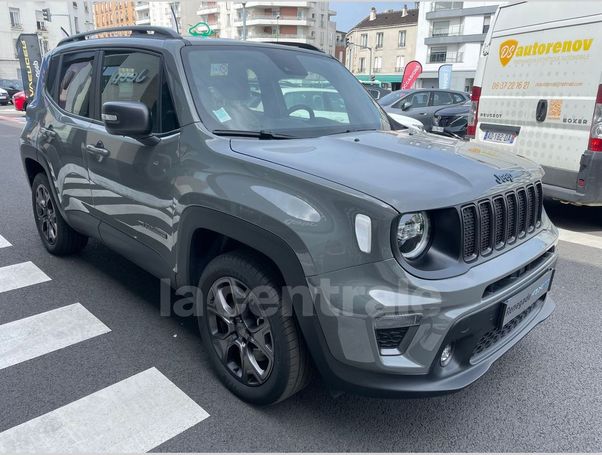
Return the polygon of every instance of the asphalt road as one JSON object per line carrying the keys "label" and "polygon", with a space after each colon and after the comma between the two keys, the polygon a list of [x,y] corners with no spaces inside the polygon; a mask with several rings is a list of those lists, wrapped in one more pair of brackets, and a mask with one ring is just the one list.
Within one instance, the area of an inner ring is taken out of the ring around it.
{"label": "asphalt road", "polygon": [[[111,331],[7,367],[0,366],[0,440],[2,432],[48,413],[154,367],[192,402],[210,415],[165,437],[152,451],[440,451],[602,451],[602,313],[600,291],[602,256],[602,210],[549,205],[552,216],[567,232],[584,232],[559,245],[561,255],[552,295],[558,305],[555,313],[502,358],[476,383],[457,394],[427,399],[401,400],[374,399],[346,394],[334,398],[318,380],[293,398],[272,407],[258,408],[244,404],[223,388],[209,369],[205,352],[192,321],[159,315],[160,287],[158,280],[93,240],[80,255],[66,258],[50,257],[39,241],[31,213],[30,191],[23,173],[18,152],[18,136],[23,119],[0,111],[0,235],[12,245],[0,249],[0,268],[30,261],[48,276],[47,281],[2,292],[0,282],[0,335],[3,325],[79,302]],[[36,440],[45,437],[26,426]],[[178,409],[169,418],[175,422],[180,414]],[[161,387],[150,394],[163,397]]]}

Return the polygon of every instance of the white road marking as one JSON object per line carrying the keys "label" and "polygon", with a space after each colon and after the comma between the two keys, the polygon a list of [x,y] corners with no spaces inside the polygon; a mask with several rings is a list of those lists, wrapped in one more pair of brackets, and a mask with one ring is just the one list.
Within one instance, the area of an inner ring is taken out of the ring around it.
{"label": "white road marking", "polygon": [[0,325],[0,370],[11,366],[49,353],[100,335],[110,332],[109,328],[100,321],[80,304],[77,303],[8,323]]}
{"label": "white road marking", "polygon": [[12,246],[10,242],[8,242],[5,238],[0,235],[0,248],[2,248]]}
{"label": "white road marking", "polygon": [[602,237],[596,236],[594,235],[576,232],[563,229],[558,229],[559,233],[559,239],[563,241],[582,245],[584,246],[602,249]]}
{"label": "white road marking", "polygon": [[28,286],[52,280],[47,275],[31,262],[26,262],[3,267],[0,268],[0,293]]}
{"label": "white road marking", "polygon": [[99,452],[124,453],[129,452],[147,452],[207,418],[210,415],[155,368],[151,368],[138,374],[27,422],[0,433],[0,452],[19,453],[39,452],[43,453],[70,452],[92,453]]}

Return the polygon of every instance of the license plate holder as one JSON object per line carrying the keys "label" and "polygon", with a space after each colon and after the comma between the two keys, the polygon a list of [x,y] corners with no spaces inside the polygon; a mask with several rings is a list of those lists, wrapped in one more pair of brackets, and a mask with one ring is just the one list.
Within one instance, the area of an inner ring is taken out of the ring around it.
{"label": "license plate holder", "polygon": [[513,144],[516,136],[514,133],[509,133],[494,131],[486,131],[484,136],[484,140],[487,141],[492,142],[509,144]]}
{"label": "license plate holder", "polygon": [[537,280],[502,303],[499,328],[503,328],[506,324],[518,316],[535,302],[548,292],[551,287],[553,276],[553,271],[550,270]]}

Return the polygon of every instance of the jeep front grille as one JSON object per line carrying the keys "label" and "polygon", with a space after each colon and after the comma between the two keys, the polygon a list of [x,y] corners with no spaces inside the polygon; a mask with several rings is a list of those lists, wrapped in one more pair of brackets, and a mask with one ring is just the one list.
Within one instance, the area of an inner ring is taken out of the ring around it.
{"label": "jeep front grille", "polygon": [[499,250],[532,233],[540,226],[543,210],[543,197],[541,181],[533,185],[529,185],[476,203],[463,206],[461,210],[463,248],[462,248],[464,260],[469,262],[474,260],[479,256],[488,256],[494,249]]}

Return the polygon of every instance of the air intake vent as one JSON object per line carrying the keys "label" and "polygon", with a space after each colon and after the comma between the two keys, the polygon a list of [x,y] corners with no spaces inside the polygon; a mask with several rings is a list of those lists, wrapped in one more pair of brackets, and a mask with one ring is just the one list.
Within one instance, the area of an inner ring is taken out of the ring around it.
{"label": "air intake vent", "polygon": [[394,349],[398,348],[407,332],[409,328],[407,327],[401,327],[397,328],[375,329],[377,342],[379,349]]}
{"label": "air intake vent", "polygon": [[475,259],[477,256],[477,246],[476,242],[477,236],[477,225],[476,227],[477,217],[476,208],[473,206],[468,206],[462,209],[463,234],[463,251],[465,260],[469,261]]}

